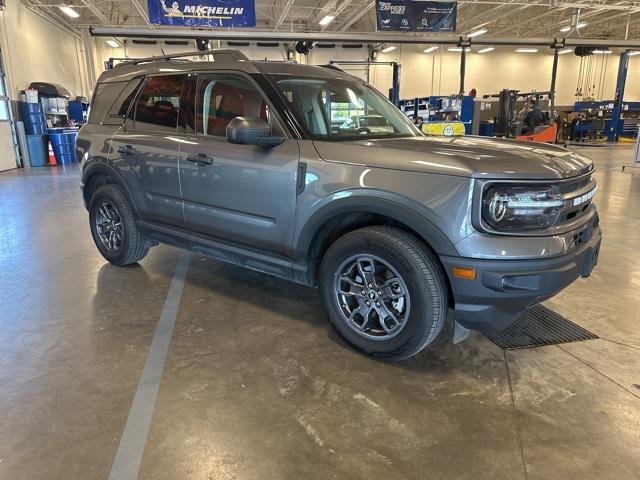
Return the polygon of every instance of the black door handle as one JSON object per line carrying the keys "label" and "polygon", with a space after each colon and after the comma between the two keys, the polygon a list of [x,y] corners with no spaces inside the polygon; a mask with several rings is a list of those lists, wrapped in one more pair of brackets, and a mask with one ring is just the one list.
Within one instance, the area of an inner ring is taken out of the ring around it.
{"label": "black door handle", "polygon": [[132,155],[137,153],[136,149],[130,145],[126,145],[118,147],[117,152],[123,155]]}
{"label": "black door handle", "polygon": [[186,160],[199,166],[213,165],[213,159],[205,154],[203,153],[199,153],[195,155],[186,156]]}

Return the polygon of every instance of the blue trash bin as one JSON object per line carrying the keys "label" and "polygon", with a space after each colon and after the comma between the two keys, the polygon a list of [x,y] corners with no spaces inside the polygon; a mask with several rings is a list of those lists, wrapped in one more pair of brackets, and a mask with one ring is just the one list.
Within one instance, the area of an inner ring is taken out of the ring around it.
{"label": "blue trash bin", "polygon": [[58,164],[67,164],[74,163],[76,160],[75,156],[77,129],[57,128],[47,130],[49,131],[49,139],[51,142],[55,157]]}
{"label": "blue trash bin", "polygon": [[46,135],[27,135],[27,146],[29,154],[29,159],[31,167],[41,167],[47,165],[48,157],[48,153]]}

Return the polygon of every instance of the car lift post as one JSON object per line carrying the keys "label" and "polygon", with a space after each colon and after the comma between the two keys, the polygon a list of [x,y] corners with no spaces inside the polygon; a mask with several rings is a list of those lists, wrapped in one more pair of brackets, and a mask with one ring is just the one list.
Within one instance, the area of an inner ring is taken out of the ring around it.
{"label": "car lift post", "polygon": [[399,108],[400,96],[400,66],[398,62],[392,62],[392,77],[391,102]]}
{"label": "car lift post", "polygon": [[560,42],[555,38],[552,46],[554,53],[552,70],[550,92],[549,96],[550,98],[550,113],[552,116],[555,112],[555,95],[556,81],[558,65],[559,53],[559,49],[563,49],[565,45],[564,41]]}
{"label": "car lift post", "polygon": [[620,58],[617,78],[615,95],[611,121],[609,128],[608,137],[608,142],[616,142],[619,136],[620,130],[619,126],[622,112],[625,87],[629,61],[629,51],[625,50],[620,54]]}
{"label": "car lift post", "polygon": [[460,76],[460,82],[459,95],[461,98],[464,96],[465,88],[465,81],[466,59],[466,48],[469,48],[471,46],[471,42],[469,39],[465,40],[460,36],[458,43],[458,47],[461,48]]}

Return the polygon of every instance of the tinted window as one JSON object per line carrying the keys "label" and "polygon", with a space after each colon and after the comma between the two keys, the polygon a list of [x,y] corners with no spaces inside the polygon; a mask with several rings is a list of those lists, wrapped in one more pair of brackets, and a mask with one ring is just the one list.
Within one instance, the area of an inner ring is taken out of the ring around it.
{"label": "tinted window", "polygon": [[140,93],[133,108],[130,109],[129,118],[134,119],[134,129],[155,132],[175,132],[180,110],[180,100],[183,83],[186,75],[173,75],[152,77],[147,80]]}
{"label": "tinted window", "polygon": [[98,84],[94,92],[89,117],[89,123],[101,123],[116,99],[128,84],[127,80],[122,82],[118,82],[102,83]]}
{"label": "tinted window", "polygon": [[256,117],[269,121],[268,108],[261,93],[247,80],[239,76],[226,74],[201,74],[198,80],[196,110],[196,128],[198,133],[215,136],[225,136],[228,123],[237,116]]}
{"label": "tinted window", "polygon": [[125,87],[117,98],[113,103],[102,123],[105,124],[121,125],[128,112],[131,105],[135,97],[142,80],[141,77],[128,82]]}

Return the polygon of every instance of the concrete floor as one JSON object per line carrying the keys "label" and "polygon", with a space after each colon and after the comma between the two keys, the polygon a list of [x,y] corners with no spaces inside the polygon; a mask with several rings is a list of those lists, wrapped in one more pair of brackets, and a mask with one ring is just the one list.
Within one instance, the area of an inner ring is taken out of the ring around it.
{"label": "concrete floor", "polygon": [[[425,353],[402,364],[384,364],[349,351],[327,327],[315,290],[192,255],[140,468],[140,479],[521,479],[640,479],[640,173],[621,173],[620,165],[631,162],[631,147],[579,149],[597,160],[600,189],[597,198],[605,237],[598,266],[591,279],[578,281],[547,305],[599,335],[602,339],[558,346],[504,352],[478,333],[462,344]],[[80,195],[77,169],[43,169],[0,173],[0,479],[104,479],[109,476],[161,311],[181,252],[166,246],[155,247],[140,266],[120,268],[106,264],[93,245]]]}

